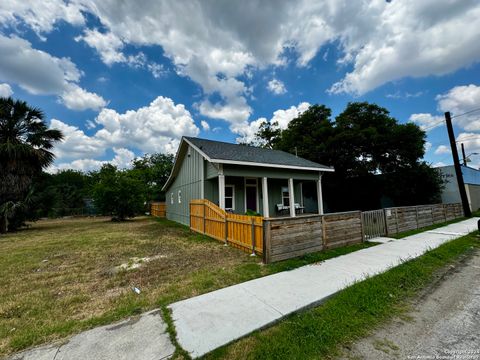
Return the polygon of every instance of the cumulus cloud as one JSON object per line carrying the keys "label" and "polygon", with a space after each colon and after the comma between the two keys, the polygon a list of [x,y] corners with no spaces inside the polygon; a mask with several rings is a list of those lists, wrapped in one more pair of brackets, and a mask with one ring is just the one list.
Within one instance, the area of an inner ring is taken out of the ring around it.
{"label": "cumulus cloud", "polygon": [[[54,149],[57,159],[57,163],[62,164],[63,168],[70,166],[77,169],[88,169],[101,166],[105,161],[94,159],[104,156],[107,149],[113,149],[118,156],[116,164],[120,163],[121,159],[129,158],[132,149],[144,153],[165,152],[174,154],[182,136],[198,136],[199,130],[188,111],[182,104],[175,104],[171,99],[159,96],[147,106],[134,110],[129,110],[124,113],[119,113],[112,109],[104,108],[95,119],[95,124],[89,124],[90,129],[94,125],[98,129],[93,136],[89,136],[82,130],[75,126],[69,125],[57,119],[51,119],[50,127],[58,129],[64,133],[65,137]],[[128,153],[117,149],[128,149]]]}
{"label": "cumulus cloud", "polygon": [[277,95],[281,95],[286,93],[287,91],[283,82],[277,79],[273,79],[268,82],[267,89],[271,92]]}
{"label": "cumulus cloud", "polygon": [[2,83],[1,85],[0,83],[0,97],[8,97],[12,95],[13,94],[13,90],[11,89],[10,85],[6,83]]}
{"label": "cumulus cloud", "polygon": [[[333,93],[363,94],[386,83],[406,77],[420,77],[446,74],[476,62],[480,56],[478,19],[480,15],[480,4],[475,0],[448,1],[440,3],[436,0],[374,1],[324,1],[320,2],[276,0],[257,2],[246,5],[242,2],[228,1],[223,2],[195,1],[170,2],[150,0],[143,1],[141,6],[134,2],[125,2],[119,5],[117,0],[78,0],[67,2],[56,0],[41,2],[12,0],[0,10],[0,19],[7,24],[14,24],[22,20],[38,31],[51,31],[55,23],[62,20],[75,24],[84,24],[83,13],[90,13],[98,17],[102,30],[86,29],[81,38],[98,52],[105,63],[129,62],[122,50],[125,45],[142,46],[161,46],[166,56],[171,59],[178,74],[188,77],[200,85],[205,92],[204,106],[199,106],[202,115],[222,117],[231,124],[232,129],[247,126],[252,111],[246,102],[249,75],[253,69],[262,69],[268,66],[283,66],[293,59],[297,66],[307,66],[325,44],[336,43],[342,55],[338,62],[340,66],[347,65],[351,70],[329,89]],[[213,104],[208,101],[209,96],[215,93],[222,99]],[[158,66],[152,65],[152,74],[158,74]]]}
{"label": "cumulus cloud", "polygon": [[255,120],[251,122],[246,126],[238,130],[238,134],[241,136],[236,140],[240,142],[250,143],[255,142],[255,135],[259,130],[262,123],[268,122],[279,127],[282,130],[287,128],[290,121],[294,119],[307,110],[311,105],[307,102],[303,102],[296,106],[292,106],[287,109],[280,109],[275,111],[271,119],[267,119],[263,117]]}
{"label": "cumulus cloud", "polygon": [[421,129],[426,131],[431,130],[435,129],[434,128],[442,126],[443,124],[444,117],[440,116],[435,116],[429,113],[415,113],[417,114],[413,114],[409,117],[409,121],[411,121],[415,123],[420,126]]}
{"label": "cumulus cloud", "polygon": [[51,94],[58,95],[60,99],[68,108],[76,110],[83,110],[88,108],[97,109],[105,105],[105,101],[101,96],[87,91],[79,87],[78,83],[83,74],[69,58],[57,58],[43,51],[32,48],[31,43],[25,40],[15,36],[7,37],[0,34],[0,75],[0,79],[11,83],[15,83],[30,93],[35,94]]}
{"label": "cumulus cloud", "polygon": [[54,173],[60,170],[72,169],[84,172],[92,171],[97,170],[105,164],[111,164],[121,169],[129,168],[132,162],[135,158],[135,154],[131,151],[127,149],[123,148],[113,148],[115,155],[111,160],[80,159],[75,160],[71,162],[63,162],[57,165],[51,166],[47,171],[51,173]]}
{"label": "cumulus cloud", "polygon": [[447,154],[451,153],[451,152],[450,148],[444,145],[439,145],[435,151],[435,154],[438,155]]}
{"label": "cumulus cloud", "polygon": [[94,93],[89,92],[83,89],[75,84],[69,84],[66,91],[61,95],[62,102],[70,109],[75,110],[84,110],[88,109],[99,110],[107,105],[107,102],[100,96]]}

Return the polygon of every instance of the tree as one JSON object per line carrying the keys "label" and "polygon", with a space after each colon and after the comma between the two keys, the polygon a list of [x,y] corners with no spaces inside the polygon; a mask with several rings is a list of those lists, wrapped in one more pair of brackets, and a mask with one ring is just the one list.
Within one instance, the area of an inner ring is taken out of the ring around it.
{"label": "tree", "polygon": [[96,208],[103,214],[112,216],[112,220],[123,221],[136,215],[143,212],[145,200],[143,186],[142,182],[134,177],[127,171],[119,171],[114,165],[105,164],[98,173],[98,181],[93,187],[93,196]]}
{"label": "tree", "polygon": [[32,183],[34,176],[40,174],[42,170],[53,163],[54,155],[51,151],[55,142],[60,140],[64,137],[59,130],[49,129],[44,121],[44,116],[41,110],[28,106],[26,102],[9,98],[0,98],[0,208],[9,209],[9,217],[2,216],[0,222],[0,234],[12,229],[8,227],[8,218],[15,215],[14,207],[5,204],[16,204],[23,201]]}
{"label": "tree", "polygon": [[276,148],[322,164],[333,166],[336,173],[326,175],[324,183],[325,189],[324,194],[331,211],[336,211],[378,208],[386,201],[404,205],[410,205],[438,201],[443,182],[437,172],[421,160],[424,154],[425,134],[417,125],[411,123],[401,124],[389,114],[388,110],[375,104],[364,102],[354,102],[348,104],[344,111],[331,121],[331,110],[322,105],[314,105],[289,123],[288,128],[270,138],[262,131],[257,132],[258,141],[269,141]]}
{"label": "tree", "polygon": [[163,185],[165,184],[172,170],[174,157],[170,154],[155,153],[151,155],[147,154],[140,158],[133,160],[130,173],[144,184],[144,195],[147,201],[165,201],[165,194],[162,190]]}

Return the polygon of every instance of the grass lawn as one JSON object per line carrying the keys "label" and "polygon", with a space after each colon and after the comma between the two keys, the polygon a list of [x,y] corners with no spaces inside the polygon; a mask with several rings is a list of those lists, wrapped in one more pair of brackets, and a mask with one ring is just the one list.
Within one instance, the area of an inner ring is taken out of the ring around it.
{"label": "grass lawn", "polygon": [[379,275],[358,283],[340,292],[319,307],[289,317],[269,329],[257,332],[232,344],[219,349],[206,356],[207,359],[327,359],[337,357],[342,346],[347,346],[352,342],[367,335],[373,329],[395,316],[402,315],[408,308],[408,301],[434,279],[436,273],[444,267],[465,255],[480,248],[480,243],[477,232],[445,244],[414,260],[408,262]]}
{"label": "grass lawn", "polygon": [[[165,305],[180,299],[190,297],[247,280],[334,257],[372,245],[368,243],[328,251],[268,265],[262,265],[260,258],[254,257],[204,236],[190,232],[187,228],[164,219],[142,217],[122,223],[115,223],[106,218],[90,218],[47,220],[36,222],[28,229],[0,237],[0,356],[35,345],[49,342],[92,327],[105,324],[157,307],[165,309]],[[132,264],[132,257],[156,257],[137,269],[115,271],[115,267],[124,264]],[[142,292],[138,295],[132,291],[132,287],[138,287]]]}

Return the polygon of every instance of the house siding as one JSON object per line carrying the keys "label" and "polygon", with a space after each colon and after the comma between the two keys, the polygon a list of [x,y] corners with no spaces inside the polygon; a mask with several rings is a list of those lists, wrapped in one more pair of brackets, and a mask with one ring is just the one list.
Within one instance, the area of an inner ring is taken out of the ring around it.
{"label": "house siding", "polygon": [[[189,207],[190,201],[194,199],[200,199],[202,196],[202,173],[203,175],[202,166],[205,166],[203,156],[189,146],[187,152],[180,161],[183,163],[176,177],[166,191],[166,210],[168,219],[181,223],[188,226],[190,214]],[[179,203],[178,194],[181,190],[181,203]],[[173,192],[173,205],[171,202],[171,195]]]}

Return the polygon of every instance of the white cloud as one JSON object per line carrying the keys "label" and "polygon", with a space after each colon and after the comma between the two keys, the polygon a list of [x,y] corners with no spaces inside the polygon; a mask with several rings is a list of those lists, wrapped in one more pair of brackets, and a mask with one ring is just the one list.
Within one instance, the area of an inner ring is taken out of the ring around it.
{"label": "white cloud", "polygon": [[310,106],[310,104],[306,102],[302,102],[297,106],[292,106],[289,108],[284,110],[282,109],[276,110],[273,114],[272,118],[268,120],[262,117],[251,122],[247,126],[240,128],[237,133],[241,136],[236,141],[251,143],[255,141],[255,136],[263,122],[269,122],[272,124],[278,124],[278,127],[283,130],[287,128],[290,121],[294,119],[307,110]]}
{"label": "white cloud", "polygon": [[[125,45],[142,46],[161,46],[166,56],[172,60],[178,74],[188,77],[200,85],[206,95],[204,101],[216,92],[222,100],[213,104],[206,102],[206,115],[225,116],[232,129],[247,125],[251,110],[246,101],[249,74],[255,69],[263,69],[269,66],[283,66],[290,60],[285,53],[296,55],[296,66],[306,66],[324,45],[335,43],[343,55],[339,62],[340,66],[345,65],[353,69],[330,88],[331,92],[362,94],[386,83],[406,77],[421,77],[446,74],[475,63],[480,57],[480,48],[477,44],[480,33],[480,3],[476,0],[464,0],[439,2],[435,0],[373,1],[327,1],[315,2],[303,0],[297,2],[273,0],[247,7],[243,2],[188,1],[174,2],[144,0],[141,7],[135,2],[123,2],[120,6],[116,0],[78,0],[66,3],[58,0],[49,0],[46,7],[29,0],[24,6],[19,0],[11,0],[0,16],[8,24],[23,20],[33,28],[48,32],[59,19],[78,24],[84,21],[81,10],[96,15],[104,31],[101,35],[97,30],[89,30],[83,35],[107,63],[123,58],[119,53]],[[217,107],[227,107],[225,112]],[[111,42],[106,41],[105,37],[111,37]]]}
{"label": "white cloud", "polygon": [[424,150],[426,152],[428,152],[432,147],[432,143],[427,141],[426,143],[425,141]]}
{"label": "white cloud", "polygon": [[285,94],[287,91],[283,82],[277,79],[273,79],[268,82],[268,84],[267,89],[271,92],[277,95]]}
{"label": "white cloud", "polygon": [[452,120],[456,125],[461,127],[467,131],[480,131],[480,113],[479,111],[464,115],[463,114],[480,107],[480,86],[471,84],[464,86],[457,86],[453,88],[446,93],[435,97],[438,102],[438,109],[443,112],[450,111],[452,116],[461,115],[461,116]]}
{"label": "white cloud", "polygon": [[210,130],[210,126],[209,123],[203,120],[201,122],[202,129],[205,131],[209,131]]}
{"label": "white cloud", "polygon": [[122,41],[116,36],[112,32],[104,33],[100,32],[96,29],[86,29],[82,35],[76,37],[74,41],[83,41],[91,47],[95,49],[100,56],[102,61],[107,65],[111,65],[115,63],[123,62],[127,61],[124,55],[121,51],[124,45]]}
{"label": "white cloud", "polygon": [[51,173],[54,173],[60,170],[72,169],[84,172],[92,171],[100,169],[104,164],[111,164],[116,166],[120,169],[123,169],[131,167],[131,164],[135,157],[135,154],[131,151],[127,149],[123,148],[113,148],[115,155],[112,160],[79,159],[75,160],[71,162],[64,162],[56,165],[51,166],[47,171]]}
{"label": "white cloud", "polygon": [[62,0],[44,0],[40,1],[34,0],[9,0],[1,2],[0,9],[0,23],[5,25],[9,24],[15,26],[19,24],[23,21],[29,25],[40,37],[42,33],[52,31],[56,22],[61,21],[65,21],[74,25],[83,25],[85,20],[81,11],[85,8],[77,1],[72,1],[66,2]]}
{"label": "white cloud", "polygon": [[61,98],[66,107],[73,110],[84,110],[88,109],[99,110],[107,105],[107,102],[100,96],[94,93],[89,92],[81,88],[75,84],[69,84],[66,91],[62,93]]}
{"label": "white cloud", "polygon": [[132,150],[137,150],[143,153],[152,153],[156,152],[169,153],[175,153],[182,136],[198,136],[199,130],[187,109],[181,104],[175,104],[171,99],[159,96],[147,106],[134,110],[129,110],[121,114],[112,109],[105,108],[98,115],[93,124],[87,125],[90,129],[94,125],[98,128],[94,135],[88,136],[80,129],[56,119],[51,120],[50,127],[61,130],[65,136],[64,140],[57,144],[54,150],[57,160],[56,168],[66,168],[70,166],[75,169],[86,170],[100,167],[106,161],[94,159],[104,156],[107,149],[113,149],[116,154],[113,164],[127,164],[133,156]]}
{"label": "white cloud", "polygon": [[438,146],[434,153],[437,155],[447,154],[451,153],[451,152],[450,148],[444,145],[439,145],[441,146]]}
{"label": "white cloud", "polygon": [[409,119],[409,121],[413,122],[420,126],[422,130],[428,131],[438,127],[442,126],[444,118],[441,116],[435,116],[428,113],[415,113],[417,114],[412,114]]}
{"label": "white cloud", "polygon": [[13,90],[11,89],[10,85],[6,83],[2,83],[1,85],[0,83],[0,97],[9,97],[13,94]]}
{"label": "white cloud", "polygon": [[105,100],[97,94],[91,93],[81,88],[77,84],[83,74],[69,58],[57,58],[43,51],[32,48],[31,43],[25,40],[15,36],[7,37],[0,34],[0,75],[0,80],[18,84],[20,87],[33,94],[53,94],[58,95],[63,103],[69,108],[77,110],[83,110],[87,108],[97,109],[105,105]]}

